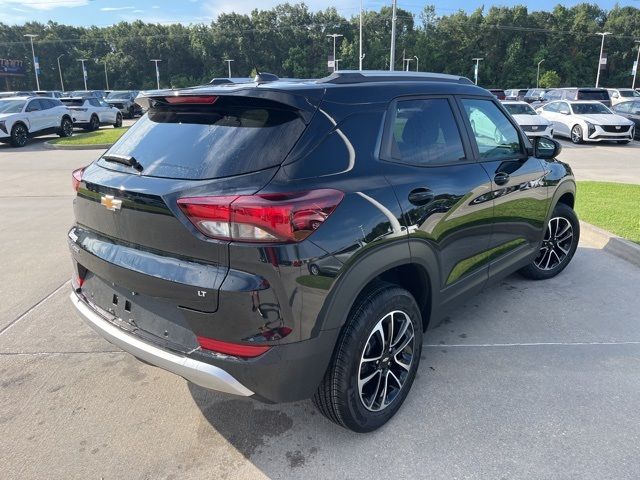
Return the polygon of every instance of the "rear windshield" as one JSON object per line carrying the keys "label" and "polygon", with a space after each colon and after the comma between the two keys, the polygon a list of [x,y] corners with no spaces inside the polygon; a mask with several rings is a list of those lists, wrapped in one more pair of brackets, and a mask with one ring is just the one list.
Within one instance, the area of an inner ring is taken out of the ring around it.
{"label": "rear windshield", "polygon": [[[281,164],[306,127],[297,110],[276,102],[253,98],[228,96],[219,97],[213,105],[155,105],[115,143],[107,153],[133,157],[143,167],[142,175],[186,179],[204,179],[224,177],[257,171]],[[102,167],[121,170],[129,168],[100,159],[99,163]]]}
{"label": "rear windshield", "polygon": [[578,90],[577,99],[584,100],[603,100],[607,101],[610,100],[609,96],[607,91],[603,90]]}
{"label": "rear windshield", "polygon": [[640,97],[640,92],[638,92],[634,90],[621,90],[620,89],[619,94],[621,97]]}
{"label": "rear windshield", "polygon": [[71,99],[61,98],[63,99],[59,99],[67,106],[81,106],[85,103],[83,99]]}

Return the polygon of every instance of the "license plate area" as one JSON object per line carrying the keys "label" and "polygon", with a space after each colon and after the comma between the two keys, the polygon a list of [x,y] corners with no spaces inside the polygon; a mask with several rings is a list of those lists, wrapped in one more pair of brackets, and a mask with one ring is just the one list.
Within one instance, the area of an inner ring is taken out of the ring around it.
{"label": "license plate area", "polygon": [[82,292],[88,301],[111,322],[133,334],[166,348],[184,353],[191,351],[198,346],[196,337],[189,327],[178,305],[168,300],[138,293],[104,280],[88,271],[82,287]]}

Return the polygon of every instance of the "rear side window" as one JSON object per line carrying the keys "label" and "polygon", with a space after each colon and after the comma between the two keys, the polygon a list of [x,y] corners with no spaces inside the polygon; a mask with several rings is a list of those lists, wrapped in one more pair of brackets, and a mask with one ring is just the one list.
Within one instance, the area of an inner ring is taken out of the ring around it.
{"label": "rear side window", "polygon": [[[278,102],[253,98],[228,96],[218,97],[214,104],[204,105],[169,105],[157,103],[115,143],[108,153],[134,157],[143,168],[142,175],[186,179],[204,179],[224,177],[257,171],[281,164],[306,127],[298,111]],[[100,159],[99,164],[105,168],[131,170]]]}
{"label": "rear side window", "polygon": [[481,159],[493,159],[512,158],[520,155],[522,151],[519,136],[516,129],[501,110],[492,101],[476,99],[462,99],[463,106],[472,128]]}
{"label": "rear side window", "polygon": [[448,100],[442,99],[425,99],[397,101],[391,126],[391,158],[400,162],[418,166],[448,163],[464,160],[465,154],[457,124]]}

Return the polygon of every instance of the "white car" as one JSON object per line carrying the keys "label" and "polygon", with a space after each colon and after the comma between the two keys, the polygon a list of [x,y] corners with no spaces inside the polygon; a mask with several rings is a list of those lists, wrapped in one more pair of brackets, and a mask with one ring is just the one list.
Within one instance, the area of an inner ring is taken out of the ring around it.
{"label": "white car", "polygon": [[568,137],[574,143],[607,141],[614,140],[620,143],[629,143],[634,137],[635,123],[619,115],[615,114],[607,107],[598,101],[565,101],[561,100],[548,103],[538,109],[540,115],[553,123],[554,135]]}
{"label": "white car", "polygon": [[75,125],[90,131],[96,130],[102,125],[112,125],[116,128],[122,127],[122,115],[118,109],[110,105],[100,98],[94,97],[88,97],[84,98],[78,97],[61,98],[61,100],[69,109],[73,116],[73,121]]}
{"label": "white car", "polygon": [[9,97],[0,99],[0,142],[9,143],[15,147],[22,147],[26,145],[30,137],[55,133],[62,137],[70,137],[73,133],[73,123],[71,113],[58,99],[34,97]]}
{"label": "white car", "polygon": [[505,101],[501,103],[512,116],[521,128],[529,138],[536,137],[545,137],[552,138],[553,134],[553,126],[551,122],[537,114],[535,110],[527,103],[523,101]]}
{"label": "white car", "polygon": [[607,89],[610,96],[612,106],[622,102],[636,100],[640,99],[640,92],[637,91],[630,88],[621,88],[617,89]]}

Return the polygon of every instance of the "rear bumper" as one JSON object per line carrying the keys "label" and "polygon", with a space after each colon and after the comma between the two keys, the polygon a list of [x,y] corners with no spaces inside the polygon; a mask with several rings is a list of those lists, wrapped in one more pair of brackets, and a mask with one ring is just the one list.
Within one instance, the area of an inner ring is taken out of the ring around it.
{"label": "rear bumper", "polygon": [[101,316],[73,291],[70,296],[71,301],[80,317],[100,335],[111,343],[140,359],[153,365],[178,375],[193,383],[205,388],[242,396],[250,396],[254,393],[243,385],[231,375],[224,370],[216,366],[190,358],[173,353],[143,341],[117,327]]}

